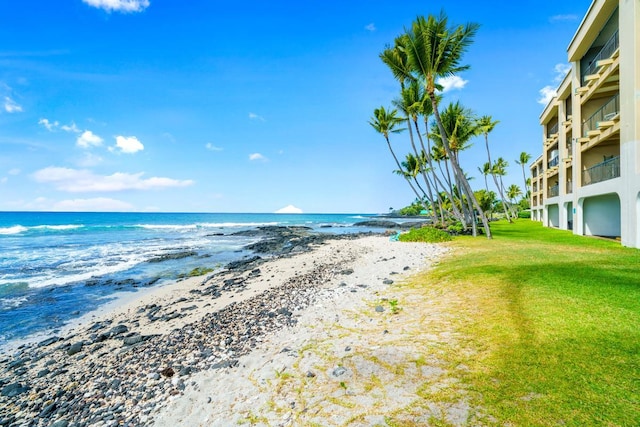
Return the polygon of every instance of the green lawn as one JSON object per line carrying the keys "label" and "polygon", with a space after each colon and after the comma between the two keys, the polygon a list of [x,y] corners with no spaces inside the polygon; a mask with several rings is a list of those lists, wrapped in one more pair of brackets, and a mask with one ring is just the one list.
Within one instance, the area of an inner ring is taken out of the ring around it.
{"label": "green lawn", "polygon": [[455,298],[456,326],[462,337],[462,346],[468,350],[451,356],[451,363],[468,367],[463,380],[475,405],[484,409],[477,420],[487,424],[521,426],[593,426],[640,426],[640,250],[621,247],[619,243],[574,235],[569,232],[545,228],[538,223],[522,219],[513,224],[502,222],[492,223],[493,239],[459,237],[450,245],[456,249],[456,255],[444,261],[425,277],[419,279]]}

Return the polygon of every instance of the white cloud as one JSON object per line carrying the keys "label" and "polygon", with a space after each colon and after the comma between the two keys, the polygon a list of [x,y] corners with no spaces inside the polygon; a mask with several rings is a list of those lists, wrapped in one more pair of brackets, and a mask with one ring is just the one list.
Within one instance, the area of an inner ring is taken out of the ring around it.
{"label": "white cloud", "polygon": [[219,147],[216,146],[210,143],[207,143],[205,146],[207,150],[214,151],[223,151],[223,148]]}
{"label": "white cloud", "polygon": [[17,175],[21,173],[21,170],[18,168],[13,168],[8,171],[9,176],[10,175]]}
{"label": "white cloud", "polygon": [[37,123],[43,126],[50,132],[55,132],[58,128],[66,132],[75,133],[80,133],[81,131],[73,121],[68,125],[60,125],[59,121],[55,121],[51,122],[51,121],[45,118],[41,118]]}
{"label": "white cloud", "polygon": [[128,137],[120,136],[116,136],[116,147],[120,148],[121,152],[130,154],[135,153],[144,149],[143,144],[134,136]]}
{"label": "white cloud", "polygon": [[102,145],[103,139],[100,137],[92,133],[91,131],[87,130],[80,135],[77,139],[76,144],[81,147],[85,148],[89,148],[91,146],[98,146]]}
{"label": "white cloud", "polygon": [[300,214],[304,212],[301,209],[296,207],[292,205],[288,205],[288,206],[282,208],[274,212],[274,213],[279,214]]}
{"label": "white cloud", "polygon": [[461,77],[453,75],[455,76],[450,76],[441,78],[437,80],[437,83],[442,86],[441,92],[444,93],[456,89],[460,89],[464,88],[468,81],[461,78]]}
{"label": "white cloud", "polygon": [[580,19],[579,15],[573,14],[560,14],[558,15],[550,16],[549,21],[553,23],[558,22],[574,22],[579,20]]}
{"label": "white cloud", "polygon": [[22,112],[23,110],[24,109],[13,100],[9,97],[5,95],[4,102],[4,108],[7,113],[13,113]]}
{"label": "white cloud", "polygon": [[267,161],[268,159],[260,153],[253,153],[249,155],[249,160],[252,161]]}
{"label": "white cloud", "polygon": [[364,27],[367,31],[373,32],[376,31],[376,27],[375,27],[374,23],[371,23],[367,25]]}
{"label": "white cloud", "polygon": [[8,180],[8,178],[7,177],[3,177],[1,178],[0,179],[0,184],[5,184]]}
{"label": "white cloud", "polygon": [[58,127],[59,123],[58,121],[51,122],[47,119],[45,118],[41,118],[37,123],[43,126],[47,129],[47,130],[52,132]]}
{"label": "white cloud", "polygon": [[73,122],[72,121],[70,125],[62,125],[60,128],[64,131],[74,133],[79,133],[82,131],[76,126],[77,125]]}
{"label": "white cloud", "polygon": [[91,198],[89,199],[73,199],[60,201],[53,204],[51,210],[56,211],[76,211],[80,212],[95,211],[101,212],[108,211],[129,211],[133,210],[133,206],[129,203],[114,199],[108,198]]}
{"label": "white cloud", "polygon": [[546,106],[557,94],[557,93],[554,87],[550,86],[545,86],[539,91],[540,95],[540,97],[537,102],[541,104]]}
{"label": "white cloud", "polygon": [[250,112],[248,116],[251,120],[256,120],[264,122],[266,121],[265,118],[257,114]]}
{"label": "white cloud", "polygon": [[84,0],[82,1],[90,6],[102,9],[108,12],[126,12],[124,13],[133,12],[140,12],[147,8],[150,4],[149,0]]}
{"label": "white cloud", "polygon": [[169,188],[184,187],[192,185],[195,182],[191,180],[178,180],[162,177],[153,177],[145,179],[142,178],[143,172],[132,174],[119,172],[106,176],[96,175],[88,169],[75,169],[60,167],[48,167],[34,172],[33,177],[37,182],[53,184],[58,190],[75,193],[80,192],[113,192],[129,190],[155,190]]}
{"label": "white cloud", "polygon": [[555,72],[554,82],[559,83],[564,79],[566,75],[571,69],[571,65],[566,63],[559,63],[554,66],[554,74]]}
{"label": "white cloud", "polygon": [[538,103],[546,106],[557,94],[556,88],[559,83],[561,83],[567,74],[571,69],[571,65],[566,63],[559,63],[554,66],[553,71],[554,76],[553,79],[555,86],[548,85],[539,90],[540,96],[537,101]]}

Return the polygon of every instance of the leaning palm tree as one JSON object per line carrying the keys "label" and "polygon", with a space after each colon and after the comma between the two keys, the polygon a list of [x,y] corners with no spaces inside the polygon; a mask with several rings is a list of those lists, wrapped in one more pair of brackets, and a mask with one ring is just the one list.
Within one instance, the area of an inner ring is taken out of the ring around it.
{"label": "leaning palm tree", "polygon": [[498,178],[497,186],[498,188],[498,192],[502,201],[503,207],[507,220],[512,223],[511,218],[509,212],[509,207],[507,206],[507,202],[505,198],[505,190],[503,181],[502,177],[506,175],[506,169],[508,166],[508,162],[501,157],[499,157],[494,163],[492,167],[492,174]]}
{"label": "leaning palm tree", "polygon": [[[470,141],[477,133],[477,128],[472,111],[466,108],[459,102],[455,102],[448,105],[440,114],[444,130],[444,134],[448,137],[450,149],[456,163],[459,163],[459,153],[470,146]],[[474,217],[474,209],[471,198],[463,190],[460,195],[461,204],[462,210],[466,218],[466,222],[471,224],[473,230],[477,226]],[[434,123],[431,133],[434,141],[436,145],[444,147],[443,135],[438,125]],[[454,174],[457,187],[463,188],[461,177]],[[462,179],[469,180],[465,175]]]}
{"label": "leaning palm tree", "polygon": [[487,176],[491,174],[491,165],[489,162],[485,162],[482,168],[478,167],[478,171],[479,171],[481,175],[483,175],[485,183],[485,189],[487,193],[489,192],[487,178]]}
{"label": "leaning palm tree", "polygon": [[519,157],[520,158],[515,160],[516,164],[517,164],[521,165],[522,169],[523,179],[527,195],[529,193],[525,171],[525,167],[531,159],[532,156],[528,153],[524,152],[521,152]]}
{"label": "leaning palm tree", "polygon": [[[404,170],[391,145],[389,137],[390,133],[400,133],[405,129],[397,127],[406,119],[399,117],[396,109],[389,111],[385,110],[382,106],[374,110],[374,114],[369,123],[375,131],[382,134],[395,161],[399,171],[404,171]],[[411,182],[410,177],[405,174],[401,174],[407,181],[413,191],[420,200],[422,198]]]}
{"label": "leaning palm tree", "polygon": [[431,15],[427,18],[417,17],[412,26],[405,34],[403,44],[406,50],[407,60],[412,70],[423,84],[432,104],[434,116],[439,128],[446,153],[450,160],[456,179],[460,184],[462,191],[469,199],[477,211],[482,221],[486,236],[491,239],[491,233],[488,221],[460,167],[459,163],[451,151],[450,143],[442,125],[442,121],[438,109],[438,105],[436,97],[437,79],[454,75],[469,68],[469,66],[461,64],[462,56],[471,43],[478,28],[477,24],[472,23],[455,27],[448,28],[448,20],[445,14],[441,13],[439,17]]}
{"label": "leaning palm tree", "polygon": [[507,192],[507,197],[510,199],[512,206],[514,217],[517,215],[516,210],[517,197],[523,194],[519,186],[515,184],[513,184],[508,187]]}
{"label": "leaning palm tree", "polygon": [[[417,127],[418,117],[421,110],[421,103],[422,101],[418,83],[410,80],[409,84],[402,88],[400,98],[393,101],[393,103],[406,117],[410,142],[416,159],[420,158],[420,154],[414,140],[414,133],[412,129],[412,123],[416,124],[416,132],[418,137],[421,138],[419,128]],[[425,170],[422,167],[419,171],[423,178],[427,189],[427,196],[430,204],[433,205],[434,201],[432,189]]]}

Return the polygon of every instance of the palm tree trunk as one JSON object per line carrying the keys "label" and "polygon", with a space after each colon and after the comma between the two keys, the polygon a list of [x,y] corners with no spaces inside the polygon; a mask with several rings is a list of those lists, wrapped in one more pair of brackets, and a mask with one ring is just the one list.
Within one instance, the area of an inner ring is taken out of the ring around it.
{"label": "palm tree trunk", "polygon": [[[505,216],[510,224],[512,222],[505,203],[503,191],[498,183],[496,176],[493,172],[491,172],[494,182],[499,193],[505,214]],[[485,142],[488,158],[489,166],[492,167],[492,165],[488,141],[488,134],[485,133]]]}
{"label": "palm tree trunk", "polygon": [[[417,151],[414,140],[413,133],[411,125],[411,119],[407,114],[407,121],[411,146],[412,146],[414,153],[418,162],[420,161],[420,157]],[[433,198],[431,194],[427,196],[431,205],[432,207],[433,205]],[[425,175],[423,174],[426,184],[430,193],[430,188]]]}
{"label": "palm tree trunk", "polygon": [[[512,221],[509,214],[507,205],[505,201],[504,194],[504,188],[499,183],[495,173],[492,172],[493,179],[501,199],[502,204],[505,215],[509,223],[513,222]],[[500,179],[500,183],[502,181],[501,177]]]}
{"label": "palm tree trunk", "polygon": [[[385,135],[385,139],[388,145],[388,147],[395,161],[398,168],[398,170],[403,171],[403,168],[394,152],[389,140],[388,136]],[[423,200],[413,185],[407,177],[404,178],[408,181],[407,182],[413,191],[416,195],[418,199],[420,199],[422,203],[424,207],[424,203],[422,201]]]}
{"label": "palm tree trunk", "polygon": [[[429,181],[425,171],[423,167],[420,167],[420,171],[427,186],[430,195],[430,199],[433,207],[433,198],[432,189]],[[417,120],[414,120],[414,124],[422,150],[428,160],[428,156],[425,151],[423,142],[419,127]],[[441,210],[442,215],[440,219],[441,224],[444,224],[444,217]],[[421,157],[418,157],[418,160],[421,161]],[[434,214],[437,215],[437,214],[434,208]],[[436,188],[436,195],[437,193],[437,186]]]}
{"label": "palm tree trunk", "polygon": [[436,99],[434,91],[429,91],[429,95],[433,107],[433,111],[437,124],[442,136],[442,140],[445,150],[452,161],[452,166],[456,175],[460,177],[460,181],[463,187],[461,190],[465,192],[472,202],[472,206],[476,208],[481,218],[486,235],[488,239],[492,238],[491,232],[487,218],[485,214],[474,195],[469,184],[464,175],[459,165],[452,156],[445,130],[438,111]]}

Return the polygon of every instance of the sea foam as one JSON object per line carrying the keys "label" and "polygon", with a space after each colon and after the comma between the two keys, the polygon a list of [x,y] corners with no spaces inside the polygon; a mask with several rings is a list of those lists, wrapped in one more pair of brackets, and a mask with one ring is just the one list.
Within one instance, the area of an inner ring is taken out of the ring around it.
{"label": "sea foam", "polygon": [[16,226],[0,228],[0,235],[6,235],[19,234],[27,231],[28,229],[29,228],[20,225],[16,225]]}

